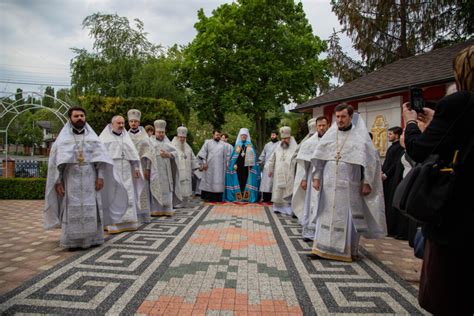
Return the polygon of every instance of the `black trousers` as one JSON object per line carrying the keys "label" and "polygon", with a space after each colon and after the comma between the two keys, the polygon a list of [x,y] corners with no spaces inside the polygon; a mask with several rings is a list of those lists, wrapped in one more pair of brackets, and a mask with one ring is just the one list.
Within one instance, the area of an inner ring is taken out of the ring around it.
{"label": "black trousers", "polygon": [[210,202],[222,202],[223,196],[223,192],[217,192],[201,191],[201,199]]}
{"label": "black trousers", "polygon": [[270,202],[272,197],[272,193],[270,192],[261,192],[262,198],[262,202]]}

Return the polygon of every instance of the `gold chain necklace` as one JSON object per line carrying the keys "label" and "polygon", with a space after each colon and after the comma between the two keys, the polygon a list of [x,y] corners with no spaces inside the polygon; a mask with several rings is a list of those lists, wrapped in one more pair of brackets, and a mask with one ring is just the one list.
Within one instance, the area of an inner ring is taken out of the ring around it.
{"label": "gold chain necklace", "polygon": [[336,153],[335,157],[336,161],[336,164],[338,164],[340,159],[342,158],[341,153],[346,142],[352,130],[353,129],[351,129],[345,138],[343,142],[341,147],[339,148],[338,149],[339,143],[338,139],[339,134],[339,130],[336,131]]}
{"label": "gold chain necklace", "polygon": [[[72,132],[76,146],[77,149],[76,150],[77,159],[80,165],[81,164],[85,161],[83,149],[84,149],[85,134],[85,130],[84,133],[82,135],[82,141],[77,141],[76,136],[73,131],[73,134]],[[82,143],[82,145],[79,144]]]}

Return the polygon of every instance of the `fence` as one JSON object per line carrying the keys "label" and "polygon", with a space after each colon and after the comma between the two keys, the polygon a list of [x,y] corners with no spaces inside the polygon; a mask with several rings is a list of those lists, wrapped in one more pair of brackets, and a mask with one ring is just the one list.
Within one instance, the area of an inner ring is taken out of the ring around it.
{"label": "fence", "polygon": [[24,178],[32,178],[45,177],[43,170],[42,166],[46,163],[38,161],[19,160],[15,160],[15,177]]}

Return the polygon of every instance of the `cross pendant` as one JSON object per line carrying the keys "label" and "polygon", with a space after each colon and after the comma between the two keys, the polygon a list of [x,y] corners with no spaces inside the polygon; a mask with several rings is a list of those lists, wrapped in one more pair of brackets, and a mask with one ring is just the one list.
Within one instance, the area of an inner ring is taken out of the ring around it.
{"label": "cross pendant", "polygon": [[340,159],[342,158],[339,151],[337,152],[336,153],[336,157],[335,155],[336,163],[337,164],[338,164]]}
{"label": "cross pendant", "polygon": [[85,159],[84,158],[83,152],[81,149],[78,154],[77,161],[78,159],[79,164],[82,164],[83,163]]}
{"label": "cross pendant", "polygon": [[125,155],[123,151],[121,156],[122,160],[125,158]]}

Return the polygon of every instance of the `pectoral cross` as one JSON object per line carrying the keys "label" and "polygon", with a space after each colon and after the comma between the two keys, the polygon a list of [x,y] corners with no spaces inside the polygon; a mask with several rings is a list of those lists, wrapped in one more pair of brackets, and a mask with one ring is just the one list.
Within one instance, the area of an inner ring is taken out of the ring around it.
{"label": "pectoral cross", "polygon": [[336,163],[338,166],[339,161],[342,157],[340,154],[339,150],[337,153],[336,151],[336,157],[335,155]]}
{"label": "pectoral cross", "polygon": [[123,161],[125,157],[125,156],[124,152],[122,150],[122,154],[121,157]]}
{"label": "pectoral cross", "polygon": [[80,165],[81,164],[83,163],[85,159],[84,160],[83,150],[79,150],[77,159]]}

